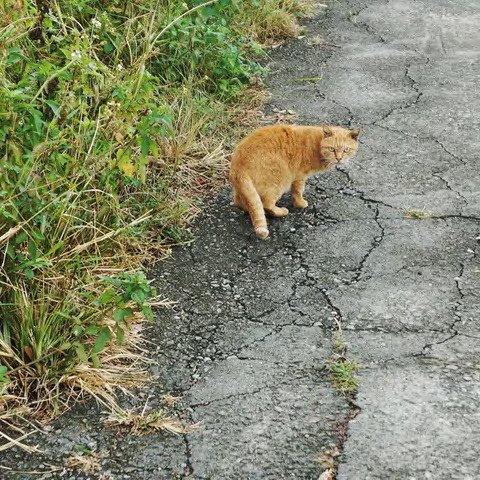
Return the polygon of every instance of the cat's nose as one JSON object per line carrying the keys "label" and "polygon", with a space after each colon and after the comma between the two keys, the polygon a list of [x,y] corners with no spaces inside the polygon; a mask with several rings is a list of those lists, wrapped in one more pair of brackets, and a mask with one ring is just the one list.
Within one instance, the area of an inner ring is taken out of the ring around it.
{"label": "cat's nose", "polygon": [[342,160],[342,156],[335,155],[337,162],[340,162]]}

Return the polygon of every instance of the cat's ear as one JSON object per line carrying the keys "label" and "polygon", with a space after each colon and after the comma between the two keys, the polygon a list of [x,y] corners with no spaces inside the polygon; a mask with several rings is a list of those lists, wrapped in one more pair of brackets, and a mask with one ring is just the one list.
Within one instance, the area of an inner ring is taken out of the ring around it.
{"label": "cat's ear", "polygon": [[333,132],[330,126],[326,125],[322,125],[324,135],[326,136],[324,137],[328,137],[333,135]]}
{"label": "cat's ear", "polygon": [[357,140],[358,136],[360,132],[360,129],[357,128],[357,129],[350,130],[350,134],[351,138],[354,138],[352,139]]}

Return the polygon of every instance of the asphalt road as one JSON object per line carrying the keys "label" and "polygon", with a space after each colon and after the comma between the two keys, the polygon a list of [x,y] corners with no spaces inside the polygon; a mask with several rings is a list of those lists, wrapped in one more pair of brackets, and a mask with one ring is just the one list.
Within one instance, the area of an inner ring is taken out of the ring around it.
{"label": "asphalt road", "polygon": [[[196,433],[176,437],[160,433],[139,437],[115,434],[101,425],[89,410],[77,411],[59,421],[51,435],[41,440],[46,453],[41,457],[27,457],[20,452],[8,453],[7,464],[23,470],[58,463],[79,443],[108,453],[101,463],[107,479],[318,479],[333,455],[338,461],[338,480],[480,479],[480,264],[478,254],[480,235],[480,94],[480,3],[472,0],[376,0],[364,1],[333,1],[306,23],[306,35],[272,51],[270,62],[271,110],[295,110],[298,123],[317,124],[323,121],[362,128],[360,151],[347,168],[319,176],[309,182],[305,197],[311,205],[304,212],[293,209],[287,218],[270,220],[271,238],[263,242],[255,239],[247,216],[230,205],[229,191],[223,192],[194,226],[195,243],[177,250],[170,259],[154,268],[156,286],[178,304],[170,311],[162,311],[147,337],[155,344],[154,382],[147,391],[152,409],[166,390],[181,395],[180,413],[202,426]],[[344,331],[348,359],[362,363],[357,397],[350,402],[335,389],[324,365],[336,354],[331,336],[340,328]],[[71,472],[62,478],[86,478]]]}

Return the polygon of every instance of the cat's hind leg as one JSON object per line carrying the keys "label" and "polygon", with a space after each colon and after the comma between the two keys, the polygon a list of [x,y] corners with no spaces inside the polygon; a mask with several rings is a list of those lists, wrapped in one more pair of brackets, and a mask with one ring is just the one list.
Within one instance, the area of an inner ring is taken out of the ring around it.
{"label": "cat's hind leg", "polygon": [[256,189],[251,179],[245,176],[241,177],[239,176],[234,178],[236,192],[238,190],[237,194],[243,203],[250,216],[255,233],[259,239],[266,239],[269,235],[269,231],[267,226],[267,222],[261,198]]}
{"label": "cat's hind leg", "polygon": [[291,188],[294,206],[298,208],[308,208],[308,202],[303,198],[303,194],[305,187],[305,180],[297,180],[292,183]]}
{"label": "cat's hind leg", "polygon": [[244,197],[235,189],[234,188],[233,195],[233,201],[234,205],[247,212],[248,212],[248,207]]}

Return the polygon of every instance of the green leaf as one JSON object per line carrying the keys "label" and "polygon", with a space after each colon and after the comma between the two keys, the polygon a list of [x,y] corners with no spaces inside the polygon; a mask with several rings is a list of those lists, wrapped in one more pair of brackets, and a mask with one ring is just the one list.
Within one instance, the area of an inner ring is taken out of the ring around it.
{"label": "green leaf", "polygon": [[144,306],[143,308],[142,306],[141,312],[145,317],[148,321],[153,321],[154,317],[152,309],[148,306]]}
{"label": "green leaf", "polygon": [[104,52],[107,53],[111,53],[114,49],[115,48],[113,44],[111,43],[106,43],[103,48]]}
{"label": "green leaf", "polygon": [[120,322],[124,321],[124,319],[128,317],[133,316],[134,311],[130,308],[127,308],[123,309],[117,309],[114,313],[114,319],[116,322]]}
{"label": "green leaf", "polygon": [[92,353],[91,356],[92,365],[96,368],[99,368],[100,366],[100,361],[97,353]]}
{"label": "green leaf", "polygon": [[77,325],[73,328],[72,332],[75,336],[79,336],[80,335],[84,332],[84,328],[81,325]]}
{"label": "green leaf", "polygon": [[26,232],[22,231],[22,232],[18,234],[15,238],[15,244],[17,245],[24,242],[27,238],[27,236]]}
{"label": "green leaf", "polygon": [[52,100],[45,100],[44,102],[50,107],[56,117],[59,117],[60,115],[60,105],[59,103]]}
{"label": "green leaf", "polygon": [[105,327],[101,328],[98,336],[94,346],[92,350],[92,354],[97,354],[101,352],[105,347],[107,343],[111,338],[111,333],[109,329]]}
{"label": "green leaf", "polygon": [[75,342],[75,348],[78,358],[83,362],[88,362],[88,357],[86,353],[85,348],[81,343],[77,342]]}
{"label": "green leaf", "polygon": [[97,335],[99,332],[99,327],[95,326],[89,326],[85,329],[84,333],[88,335]]}
{"label": "green leaf", "polygon": [[38,230],[32,230],[31,233],[34,238],[38,241],[42,241],[45,240],[45,236]]}
{"label": "green leaf", "polygon": [[15,48],[9,49],[9,53],[5,62],[7,65],[11,65],[16,63],[22,60],[29,62],[29,58],[24,55],[21,49]]}
{"label": "green leaf", "polygon": [[152,142],[149,136],[141,136],[140,142],[140,146],[141,152],[143,156],[147,156],[150,150],[150,147]]}
{"label": "green leaf", "polygon": [[116,340],[116,341],[118,345],[122,345],[124,341],[124,337],[125,333],[124,329],[118,325],[117,325],[115,330]]}
{"label": "green leaf", "polygon": [[25,276],[29,279],[33,279],[35,275],[33,270],[29,268],[28,268],[24,270],[24,272]]}
{"label": "green leaf", "polygon": [[117,295],[115,292],[112,288],[108,288],[102,293],[98,299],[98,304],[103,305],[110,303],[115,299],[119,297]]}
{"label": "green leaf", "polygon": [[28,244],[28,250],[32,260],[36,260],[37,256],[37,247],[35,243],[36,242],[30,241]]}
{"label": "green leaf", "polygon": [[141,290],[135,290],[131,295],[131,299],[137,303],[139,304],[143,304],[147,298],[148,297],[147,293]]}
{"label": "green leaf", "polygon": [[42,118],[42,114],[40,111],[33,109],[32,108],[29,112],[31,115],[33,119],[34,124],[36,131],[36,133],[40,135],[41,134],[44,123]]}

